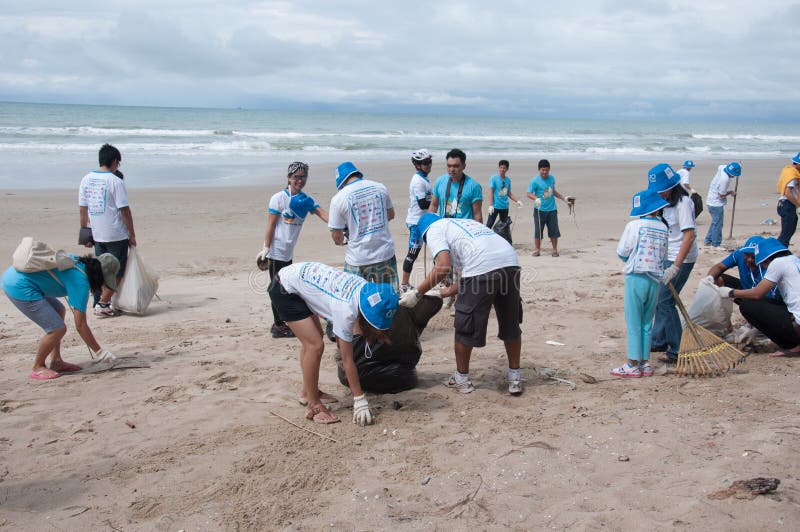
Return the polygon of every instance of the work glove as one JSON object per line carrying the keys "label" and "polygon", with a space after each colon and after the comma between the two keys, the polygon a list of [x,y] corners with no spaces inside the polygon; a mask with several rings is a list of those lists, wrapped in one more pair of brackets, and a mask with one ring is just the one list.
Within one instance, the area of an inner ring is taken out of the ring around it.
{"label": "work glove", "polygon": [[259,253],[258,253],[257,257],[256,257],[258,261],[265,261],[267,258],[268,253],[270,248],[266,246],[265,245]]}
{"label": "work glove", "polygon": [[269,264],[270,260],[267,256],[269,252],[269,247],[264,246],[261,252],[256,256],[257,267],[262,271],[267,271],[269,268]]}
{"label": "work glove", "polygon": [[517,203],[516,201],[518,207],[523,207],[523,203],[519,200],[517,200]]}
{"label": "work glove", "polygon": [[94,352],[93,350],[93,354],[95,358],[94,363],[100,363],[107,362],[112,363],[116,361],[116,356],[109,350],[101,347],[98,351]]}
{"label": "work glove", "polygon": [[535,202],[534,200],[534,205],[536,208],[540,208],[541,204],[542,203],[541,198],[536,198]]}
{"label": "work glove", "polygon": [[354,396],[353,407],[353,423],[363,426],[373,424],[374,420],[373,416],[371,412],[365,395]]}
{"label": "work glove", "polygon": [[404,307],[411,308],[415,307],[420,300],[421,296],[417,289],[411,289],[403,294],[399,300],[399,305]]}
{"label": "work glove", "polygon": [[733,290],[730,287],[724,286],[720,287],[716,287],[717,290],[719,294],[722,299],[726,299],[733,298],[731,294]]}
{"label": "work glove", "polygon": [[670,282],[677,274],[679,270],[679,267],[677,267],[673,264],[667,268],[664,272],[663,283],[666,284]]}
{"label": "work glove", "polygon": [[493,206],[490,206],[488,210],[488,214],[491,215],[493,214],[495,210]]}

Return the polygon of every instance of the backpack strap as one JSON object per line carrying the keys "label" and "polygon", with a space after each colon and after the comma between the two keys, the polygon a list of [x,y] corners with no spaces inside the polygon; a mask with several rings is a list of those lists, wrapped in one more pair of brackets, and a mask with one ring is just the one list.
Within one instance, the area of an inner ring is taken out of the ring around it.
{"label": "backpack strap", "polygon": [[46,270],[49,274],[57,283],[63,287],[64,287],[64,285],[60,280],[53,272],[52,270]]}

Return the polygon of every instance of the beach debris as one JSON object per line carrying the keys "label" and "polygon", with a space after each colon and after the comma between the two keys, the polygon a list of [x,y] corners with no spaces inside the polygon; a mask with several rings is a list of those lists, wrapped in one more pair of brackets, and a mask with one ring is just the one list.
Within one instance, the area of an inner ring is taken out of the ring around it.
{"label": "beach debris", "polygon": [[761,221],[760,224],[763,225],[776,225],[777,223],[777,221],[773,218],[768,218],[766,219]]}
{"label": "beach debris", "polygon": [[421,485],[426,485],[430,482],[431,478],[431,476],[427,475],[429,476],[425,476],[421,482]]}
{"label": "beach debris", "polygon": [[566,344],[556,341],[552,340],[548,340],[545,342],[547,345],[558,346],[565,346]]}
{"label": "beach debris", "polygon": [[[439,510],[441,514],[445,514],[449,513],[457,508],[461,507],[460,511],[454,514],[454,518],[460,516],[466,509],[468,504],[473,501],[475,497],[481,488],[483,483],[482,476],[478,475],[479,479],[479,483],[475,491],[461,499],[455,503],[443,507]],[[481,506],[480,504],[477,505]]]}
{"label": "beach debris", "polygon": [[330,437],[311,430],[301,426],[286,418],[272,411],[269,411],[270,414],[281,419],[295,427],[315,435],[319,437],[333,442],[338,443],[336,439]]}
{"label": "beach debris", "polygon": [[579,378],[585,383],[591,384],[595,384],[599,381],[594,377],[586,373],[579,373]]}
{"label": "beach debris", "polygon": [[133,421],[127,420],[124,422],[129,428],[134,429],[136,428],[136,424]]}
{"label": "beach debris", "polygon": [[729,487],[712,493],[707,496],[711,499],[721,500],[732,496],[737,499],[742,499],[753,500],[756,496],[769,493],[775,491],[780,483],[780,479],[768,477],[757,477],[751,479],[734,481]]}
{"label": "beach debris", "polygon": [[229,318],[226,318],[225,323],[230,323],[233,321]]}
{"label": "beach debris", "polygon": [[618,456],[618,461],[622,462],[626,462],[630,461],[630,458],[626,455],[622,455]]}
{"label": "beach debris", "polygon": [[401,402],[397,401],[393,401],[392,403],[392,407],[394,410],[398,410],[402,408],[403,406],[403,404]]}
{"label": "beach debris", "polygon": [[572,381],[558,376],[558,370],[552,368],[544,367],[537,367],[534,372],[540,377],[558,382],[564,383],[569,385],[572,390],[574,390],[577,388],[576,384]]}

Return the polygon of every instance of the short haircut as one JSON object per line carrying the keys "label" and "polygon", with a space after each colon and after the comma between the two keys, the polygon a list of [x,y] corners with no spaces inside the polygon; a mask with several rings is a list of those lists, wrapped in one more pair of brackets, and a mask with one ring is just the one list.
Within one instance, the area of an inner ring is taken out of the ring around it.
{"label": "short haircut", "polygon": [[460,159],[462,163],[466,163],[466,155],[462,150],[455,148],[457,149],[451,149],[446,155],[446,159],[455,158],[456,158]]}
{"label": "short haircut", "polygon": [[507,168],[511,167],[510,166],[509,161],[505,160],[500,160],[498,163],[498,167],[500,166],[504,166]]}
{"label": "short haircut", "polygon": [[99,165],[102,167],[111,167],[114,161],[121,162],[121,154],[119,150],[115,147],[109,144],[104,144],[99,151]]}
{"label": "short haircut", "polygon": [[547,159],[543,159],[538,162],[538,167],[539,169],[544,168],[550,168],[551,165]]}

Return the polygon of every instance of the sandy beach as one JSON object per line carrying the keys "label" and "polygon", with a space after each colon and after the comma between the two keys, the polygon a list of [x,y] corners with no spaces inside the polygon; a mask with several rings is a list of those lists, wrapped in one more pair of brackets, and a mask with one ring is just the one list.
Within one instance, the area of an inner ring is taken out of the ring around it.
{"label": "sandy beach", "polygon": [[[146,315],[88,320],[99,342],[124,360],[114,371],[92,371],[88,353],[69,319],[63,357],[87,369],[46,383],[27,378],[41,331],[2,297],[0,303],[0,528],[11,530],[378,530],[382,529],[797,530],[800,525],[800,443],[800,360],[750,355],[743,366],[718,379],[686,379],[658,372],[652,379],[613,379],[607,371],[624,360],[623,274],[614,250],[628,218],[630,195],[646,186],[647,162],[551,161],[559,192],[578,197],[574,219],[560,203],[560,257],[532,256],[532,204],[513,210],[514,242],[522,265],[524,310],[522,365],[527,389],[517,398],[505,394],[505,355],[490,319],[488,345],[473,354],[471,372],[477,391],[460,396],[440,384],[454,368],[452,317],[440,311],[423,334],[418,388],[398,395],[369,396],[378,424],[363,429],[350,423],[351,394],[337,380],[333,344],[327,342],[320,379],[323,390],[342,398],[335,412],[344,422],[320,427],[306,420],[296,397],[301,385],[297,339],[273,340],[265,274],[254,266],[264,235],[266,203],[283,176],[264,176],[264,186],[229,188],[136,188],[135,168],[125,168],[140,254],[161,275],[159,293]],[[0,190],[1,254],[6,268],[21,237],[31,235],[78,254],[77,174],[72,187],[64,190]],[[752,234],[777,235],[775,181],[786,160],[744,160],[735,215],[734,240],[741,245]],[[389,185],[398,215],[391,225],[399,264],[406,254],[407,185],[413,169],[407,161],[358,163],[366,176]],[[294,258],[342,265],[344,252],[332,243],[326,225],[314,216],[306,222]],[[776,492],[749,500],[708,498],[735,480],[775,476],[782,481]],[[312,166],[306,191],[327,208],[334,192],[333,165]],[[682,295],[688,305],[700,278],[727,253],[703,250]],[[537,161],[511,161],[512,191],[523,197]],[[692,183],[704,196],[719,160],[702,160],[692,174]],[[486,187],[497,161],[467,161],[466,172]],[[710,219],[706,211],[699,218],[698,242],[705,236]],[[546,367],[575,385],[542,377]],[[723,235],[728,236],[732,208],[728,204]],[[442,159],[435,160],[433,176],[445,173]],[[596,384],[582,382],[580,372],[596,377]],[[302,431],[275,414],[318,433]],[[422,275],[423,261],[418,260],[414,276]],[[734,326],[743,321],[735,308]]]}

